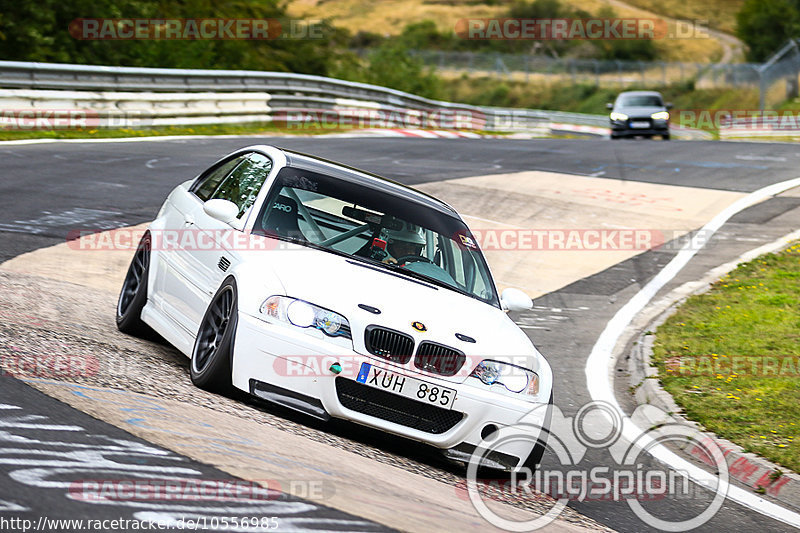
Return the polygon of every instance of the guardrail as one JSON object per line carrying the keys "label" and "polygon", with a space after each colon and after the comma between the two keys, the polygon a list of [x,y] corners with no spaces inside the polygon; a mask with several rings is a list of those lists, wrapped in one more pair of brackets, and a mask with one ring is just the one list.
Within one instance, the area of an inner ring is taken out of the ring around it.
{"label": "guardrail", "polygon": [[85,110],[98,127],[127,127],[280,120],[303,122],[335,121],[366,126],[401,127],[418,127],[436,129],[478,129],[488,131],[543,132],[553,123],[608,128],[608,120],[606,116],[536,110],[476,106],[433,100],[392,89],[361,83],[303,74],[233,70],[201,70],[119,67],[4,61],[0,61],[0,107],[19,112],[53,109]]}

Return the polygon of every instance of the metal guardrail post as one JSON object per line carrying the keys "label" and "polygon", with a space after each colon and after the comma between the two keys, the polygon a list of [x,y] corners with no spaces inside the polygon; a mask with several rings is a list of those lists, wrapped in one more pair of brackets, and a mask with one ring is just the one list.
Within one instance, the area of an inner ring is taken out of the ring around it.
{"label": "metal guardrail post", "polygon": [[595,75],[595,84],[598,88],[600,85],[600,66],[599,61],[595,60],[593,60],[594,71]]}

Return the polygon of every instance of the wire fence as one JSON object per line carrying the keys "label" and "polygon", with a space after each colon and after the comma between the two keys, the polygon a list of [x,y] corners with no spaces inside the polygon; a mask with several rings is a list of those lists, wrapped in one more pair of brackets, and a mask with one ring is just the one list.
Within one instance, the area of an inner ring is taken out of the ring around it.
{"label": "wire fence", "polygon": [[[707,63],[665,62],[556,58],[537,55],[440,51],[417,51],[413,52],[427,67],[434,68],[441,76],[479,76],[538,83],[584,83],[612,87],[658,87],[684,82],[692,82],[696,88],[755,88],[760,91],[762,108],[772,100],[777,101],[797,97],[800,68],[800,39],[791,41],[764,63]],[[776,91],[775,84],[786,82],[786,92]]]}
{"label": "wire fence", "polygon": [[634,84],[655,85],[708,78],[709,82],[715,84],[757,82],[757,64],[722,64],[609,60],[558,58],[534,55],[437,51],[417,51],[413,53],[426,65],[434,68],[441,73],[484,75],[501,79],[537,80],[559,82],[564,81],[590,83],[613,86]]}

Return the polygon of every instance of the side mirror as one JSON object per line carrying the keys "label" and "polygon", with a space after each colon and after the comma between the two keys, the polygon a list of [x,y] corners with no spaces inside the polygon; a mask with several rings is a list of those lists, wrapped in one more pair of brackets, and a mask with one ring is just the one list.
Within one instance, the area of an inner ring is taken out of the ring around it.
{"label": "side mirror", "polygon": [[239,209],[237,205],[228,200],[220,199],[212,199],[207,201],[203,205],[203,209],[205,213],[211,217],[234,227],[236,226]]}
{"label": "side mirror", "polygon": [[666,102],[665,107],[667,110],[671,110],[673,108],[673,104],[671,103],[667,103]]}
{"label": "side mirror", "polygon": [[606,107],[608,110],[612,110],[614,106],[614,104],[612,103],[608,103],[607,102]]}
{"label": "side mirror", "polygon": [[520,290],[515,288],[507,288],[502,291],[500,299],[502,308],[508,311],[523,311],[531,309],[533,305],[531,298],[526,294]]}

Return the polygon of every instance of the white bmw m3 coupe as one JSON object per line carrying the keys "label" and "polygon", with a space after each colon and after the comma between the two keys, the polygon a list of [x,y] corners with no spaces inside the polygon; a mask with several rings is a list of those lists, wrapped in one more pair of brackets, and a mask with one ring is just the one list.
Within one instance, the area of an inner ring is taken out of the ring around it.
{"label": "white bmw m3 coupe", "polygon": [[[554,379],[549,364],[506,313],[531,308],[531,299],[514,288],[498,294],[485,259],[466,225],[451,206],[414,189],[347,166],[263,144],[238,150],[171,192],[140,243],[125,278],[117,306],[117,326],[123,333],[144,334],[150,327],[190,358],[191,381],[206,390],[223,391],[231,385],[258,397],[325,420],[336,417],[429,444],[454,461],[466,463],[477,446],[532,412],[539,413],[530,427],[547,428]],[[482,466],[508,471],[537,465],[545,448],[546,429],[499,446],[480,460]]]}

